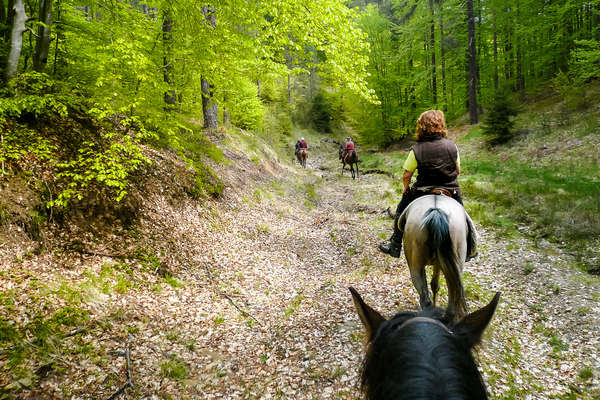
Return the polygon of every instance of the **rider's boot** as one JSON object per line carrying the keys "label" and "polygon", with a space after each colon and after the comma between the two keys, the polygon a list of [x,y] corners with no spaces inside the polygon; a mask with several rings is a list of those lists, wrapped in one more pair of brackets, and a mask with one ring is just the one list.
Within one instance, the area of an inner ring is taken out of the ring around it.
{"label": "rider's boot", "polygon": [[378,247],[380,251],[389,255],[396,258],[400,257],[402,246],[402,232],[398,233],[394,233],[388,241],[380,243]]}
{"label": "rider's boot", "polygon": [[467,223],[468,227],[467,242],[467,253],[466,257],[465,262],[467,262],[474,258],[478,256],[477,245],[477,239],[478,235],[472,220],[467,213]]}

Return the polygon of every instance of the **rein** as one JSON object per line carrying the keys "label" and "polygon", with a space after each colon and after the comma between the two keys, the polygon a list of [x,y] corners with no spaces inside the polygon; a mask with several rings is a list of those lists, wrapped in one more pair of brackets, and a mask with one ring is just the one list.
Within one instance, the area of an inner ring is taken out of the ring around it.
{"label": "rein", "polygon": [[438,320],[432,318],[426,317],[414,317],[402,323],[396,330],[400,330],[405,327],[414,323],[423,322],[433,324],[441,327],[447,332],[451,334],[453,334],[453,333],[448,327]]}

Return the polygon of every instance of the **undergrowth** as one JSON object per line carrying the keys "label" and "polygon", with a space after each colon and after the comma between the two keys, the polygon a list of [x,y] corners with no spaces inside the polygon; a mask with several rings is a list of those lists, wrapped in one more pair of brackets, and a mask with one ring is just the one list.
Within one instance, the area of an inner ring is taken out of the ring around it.
{"label": "undergrowth", "polygon": [[[569,123],[561,122],[560,106],[554,101],[546,101],[541,109],[534,104],[524,106],[515,129],[521,134],[512,141],[502,146],[488,147],[485,143],[483,132],[479,126],[472,127],[469,133],[458,140],[462,167],[460,182],[466,209],[478,223],[491,227],[505,235],[526,235],[537,241],[545,240],[561,247],[575,255],[579,266],[591,273],[600,273],[600,175],[596,151],[586,143],[597,141],[598,113],[585,110],[573,115]],[[361,154],[362,168],[380,168],[394,173],[397,188],[401,189],[402,164],[406,156],[399,152],[383,153],[365,153]]]}

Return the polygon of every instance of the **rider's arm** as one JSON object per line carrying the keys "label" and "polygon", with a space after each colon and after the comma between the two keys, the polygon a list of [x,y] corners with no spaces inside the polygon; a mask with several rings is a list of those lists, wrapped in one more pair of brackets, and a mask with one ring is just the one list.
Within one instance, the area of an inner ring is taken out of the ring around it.
{"label": "rider's arm", "polygon": [[404,184],[403,194],[408,190],[412,176],[413,176],[414,172],[417,168],[418,164],[413,150],[411,149],[403,165],[404,170],[403,179],[403,186]]}
{"label": "rider's arm", "polygon": [[413,176],[414,172],[408,171],[409,170],[404,170],[403,176],[402,181],[403,179],[403,186],[404,186],[402,194],[404,194],[409,188],[412,176]]}

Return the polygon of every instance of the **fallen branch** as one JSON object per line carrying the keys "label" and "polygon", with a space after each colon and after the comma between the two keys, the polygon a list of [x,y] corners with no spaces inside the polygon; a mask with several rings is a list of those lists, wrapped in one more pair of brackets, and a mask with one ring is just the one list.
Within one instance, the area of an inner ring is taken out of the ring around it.
{"label": "fallen branch", "polygon": [[[74,336],[80,333],[87,332],[89,329],[89,327],[80,327],[64,334],[61,339],[63,339]],[[22,343],[22,346],[32,346],[38,339],[38,337],[34,337],[27,341]],[[17,345],[15,345],[4,349],[0,349],[0,355],[2,355],[7,352],[14,350]]]}
{"label": "fallen branch", "polygon": [[119,259],[132,258],[131,254],[106,253],[93,251],[88,250],[84,248],[79,248],[72,243],[64,248],[68,251],[71,251],[77,253],[93,256],[104,257]]}
{"label": "fallen branch", "polygon": [[378,169],[369,169],[361,172],[363,175],[372,174],[380,174],[385,175],[391,178],[393,178],[393,173],[391,172]]}
{"label": "fallen branch", "polygon": [[231,296],[226,293],[222,292],[218,292],[218,294],[227,299],[230,303],[232,305],[245,317],[248,317],[255,321],[258,325],[262,327],[263,325],[260,321],[251,314],[246,311],[239,306],[231,297]]}
{"label": "fallen branch", "polygon": [[[226,293],[217,291],[215,289],[215,293],[227,299],[233,307],[234,306],[244,317],[248,317],[255,321],[258,325],[262,327],[263,325],[258,319],[248,312],[246,311],[233,300],[231,296]],[[215,278],[212,272],[205,263],[204,267],[211,282],[211,286],[214,288],[216,285]]]}
{"label": "fallen branch", "polygon": [[124,355],[126,359],[126,375],[127,379],[125,383],[118,388],[107,400],[111,400],[114,399],[122,393],[128,388],[133,388],[131,369],[130,350],[131,336],[128,337],[127,346]]}

